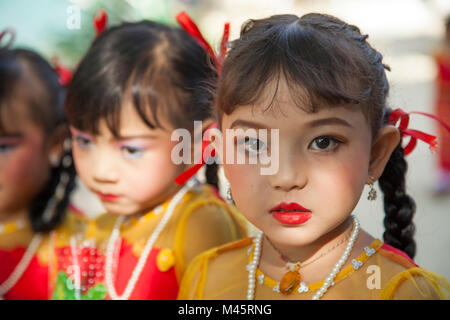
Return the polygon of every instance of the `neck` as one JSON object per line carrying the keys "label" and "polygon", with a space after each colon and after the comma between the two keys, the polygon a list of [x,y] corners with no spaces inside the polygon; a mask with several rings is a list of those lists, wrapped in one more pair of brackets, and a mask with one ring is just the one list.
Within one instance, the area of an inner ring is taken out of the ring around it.
{"label": "neck", "polygon": [[[303,264],[307,264],[311,261],[324,254],[319,260],[323,260],[327,256],[335,256],[334,252],[338,252],[341,253],[347,242],[343,240],[349,237],[352,229],[353,221],[352,217],[350,215],[346,220],[337,227],[319,238],[313,242],[305,245],[299,246],[278,245],[277,243],[273,243],[273,245],[264,237],[262,251],[261,266],[265,265],[267,268],[277,269],[281,272],[285,271],[286,262],[281,257],[280,253],[290,261],[293,262],[299,262]],[[315,261],[310,264],[314,265]]]}
{"label": "neck", "polygon": [[175,184],[168,189],[167,189],[165,193],[162,195],[154,199],[150,205],[144,209],[139,211],[131,216],[135,216],[139,217],[144,215],[150,212],[156,208],[157,206],[162,205],[168,201],[172,200],[175,195],[179,192],[182,187]]}

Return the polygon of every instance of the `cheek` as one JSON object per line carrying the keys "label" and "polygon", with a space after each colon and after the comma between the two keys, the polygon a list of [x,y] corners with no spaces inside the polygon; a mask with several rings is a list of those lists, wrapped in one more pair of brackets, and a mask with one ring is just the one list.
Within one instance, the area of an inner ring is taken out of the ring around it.
{"label": "cheek", "polygon": [[153,198],[161,196],[167,188],[173,187],[175,184],[174,180],[183,170],[183,168],[174,164],[171,160],[170,153],[155,150],[150,152],[146,157],[134,165],[127,166],[127,168],[122,171],[127,173],[124,179],[126,179],[126,185],[133,191],[132,198],[139,202],[143,202],[151,200]]}
{"label": "cheek", "polygon": [[224,173],[229,181],[233,198],[238,209],[253,223],[253,216],[257,215],[261,211],[260,206],[262,207],[263,201],[257,199],[263,199],[267,196],[269,196],[264,188],[267,185],[265,180],[266,176],[261,175],[259,166],[255,165],[237,164],[224,164]]}
{"label": "cheek", "polygon": [[312,195],[317,200],[326,196],[327,202],[320,201],[316,202],[321,206],[332,206],[344,213],[352,211],[358,202],[361,195],[368,172],[368,166],[369,162],[368,153],[359,148],[356,148],[344,153],[330,161],[326,161],[317,164],[311,172],[311,178],[310,182],[315,191]]}
{"label": "cheek", "polygon": [[39,146],[30,145],[22,147],[3,161],[0,171],[0,183],[2,186],[2,193],[8,193],[8,199],[4,199],[1,201],[28,201],[38,193],[45,183],[49,174],[49,164],[45,153],[39,147]]}
{"label": "cheek", "polygon": [[73,144],[72,149],[72,154],[76,171],[77,171],[77,174],[83,182],[84,183],[88,186],[89,186],[89,181],[88,177],[90,177],[91,173],[92,164],[89,159],[89,157],[87,153],[80,150],[79,149],[75,144]]}

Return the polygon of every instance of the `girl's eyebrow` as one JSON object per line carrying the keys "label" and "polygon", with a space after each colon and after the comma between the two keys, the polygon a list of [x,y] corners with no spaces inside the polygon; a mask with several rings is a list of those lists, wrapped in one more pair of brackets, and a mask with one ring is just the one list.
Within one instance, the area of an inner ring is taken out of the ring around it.
{"label": "girl's eyebrow", "polygon": [[[306,124],[309,127],[316,127],[324,125],[330,125],[330,124],[346,126],[350,128],[354,128],[352,125],[343,119],[336,117],[331,117],[329,118],[325,118],[314,120]],[[254,122],[243,120],[238,120],[240,119],[233,121],[230,127],[231,128],[235,127],[236,126],[241,126],[253,128],[262,128],[267,129],[268,127],[262,124]]]}
{"label": "girl's eyebrow", "polygon": [[252,128],[259,128],[268,129],[268,127],[262,124],[254,122],[243,120],[238,119],[234,121],[233,121],[230,127],[231,128],[232,128],[236,126],[240,126]]}
{"label": "girl's eyebrow", "polygon": [[330,124],[346,126],[350,128],[354,128],[351,124],[344,120],[344,119],[336,117],[329,117],[331,118],[326,118],[314,120],[308,123],[307,122],[307,126],[312,127],[316,127],[324,125],[330,125]]}
{"label": "girl's eyebrow", "polygon": [[157,139],[157,136],[153,135],[132,135],[128,136],[120,136],[116,138],[121,141],[125,140],[138,139]]}

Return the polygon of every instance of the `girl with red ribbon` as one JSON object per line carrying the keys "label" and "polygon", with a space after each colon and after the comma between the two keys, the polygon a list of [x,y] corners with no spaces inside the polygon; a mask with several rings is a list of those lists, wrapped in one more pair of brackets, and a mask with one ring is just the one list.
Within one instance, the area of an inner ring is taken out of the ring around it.
{"label": "girl with red ribbon", "polygon": [[[416,252],[413,218],[416,208],[415,201],[406,193],[405,178],[407,167],[405,155],[411,152],[419,139],[436,148],[436,137],[408,127],[409,115],[400,109],[392,110],[387,107],[388,84],[382,55],[372,47],[358,28],[332,16],[314,13],[298,17],[294,15],[277,15],[263,19],[249,20],[243,24],[239,38],[232,42],[223,66],[216,98],[217,112],[225,147],[229,138],[226,133],[234,129],[276,130],[279,141],[269,141],[266,134],[256,138],[237,133],[233,138],[234,153],[241,152],[248,158],[278,153],[278,171],[271,175],[261,175],[263,163],[249,164],[223,163],[224,172],[230,183],[232,196],[239,210],[258,230],[256,236],[209,250],[196,258],[186,272],[179,294],[180,299],[287,299],[291,300],[316,299],[449,299],[450,284],[444,277],[416,265],[412,260]],[[383,193],[385,232],[381,241],[362,229],[356,216],[351,214],[359,201],[366,183],[369,187],[368,200],[376,200],[376,192],[373,185],[377,180]],[[225,160],[230,149],[215,150]],[[403,148],[402,138],[408,136],[411,141]],[[449,131],[448,124],[440,123]]]}
{"label": "girl with red ribbon", "polygon": [[[246,232],[236,209],[221,199],[215,187],[217,180],[216,165],[208,165],[206,169],[206,184],[200,183],[194,176],[203,164],[175,163],[171,154],[176,142],[172,140],[172,132],[177,129],[194,134],[194,121],[203,121],[202,132],[214,123],[211,110],[212,92],[216,84],[218,60],[209,48],[193,22],[183,13],[182,23],[189,23],[190,30],[196,30],[195,34],[151,21],[121,24],[99,33],[79,65],[68,87],[65,108],[73,139],[74,161],[79,175],[84,184],[100,198],[107,212],[91,222],[73,215],[52,235],[52,244],[56,258],[52,263],[50,275],[54,299],[175,299],[186,266],[195,255],[214,246],[241,238]],[[101,19],[96,25],[105,27],[107,19]]]}

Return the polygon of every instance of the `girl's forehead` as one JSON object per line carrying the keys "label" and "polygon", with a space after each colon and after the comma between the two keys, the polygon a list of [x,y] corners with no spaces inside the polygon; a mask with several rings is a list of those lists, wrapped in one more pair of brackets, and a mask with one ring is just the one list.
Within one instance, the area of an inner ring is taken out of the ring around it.
{"label": "girl's forehead", "polygon": [[21,98],[12,99],[7,103],[2,103],[0,107],[0,134],[2,135],[12,133],[21,132],[25,134],[30,131],[34,131],[39,130],[39,127],[32,119],[30,111],[27,108],[27,104],[23,102]]}

